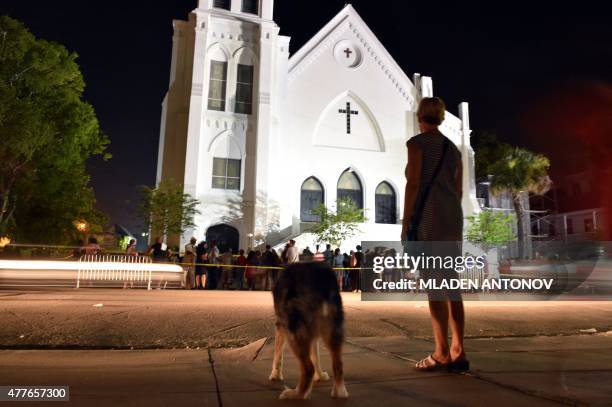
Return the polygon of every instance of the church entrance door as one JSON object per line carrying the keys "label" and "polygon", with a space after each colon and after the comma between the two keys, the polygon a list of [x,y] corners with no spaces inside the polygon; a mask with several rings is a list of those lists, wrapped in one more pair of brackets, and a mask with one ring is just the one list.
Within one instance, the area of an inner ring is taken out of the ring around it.
{"label": "church entrance door", "polygon": [[224,224],[220,224],[215,226],[209,227],[206,233],[206,241],[210,243],[211,241],[215,240],[219,249],[221,253],[225,252],[229,249],[232,249],[235,254],[239,249],[239,233],[237,229],[229,225]]}

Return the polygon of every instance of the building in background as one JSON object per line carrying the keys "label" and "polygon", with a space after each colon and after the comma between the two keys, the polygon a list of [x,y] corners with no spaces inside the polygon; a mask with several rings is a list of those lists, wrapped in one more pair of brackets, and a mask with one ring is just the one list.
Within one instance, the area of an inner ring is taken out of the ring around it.
{"label": "building in background", "polygon": [[[408,77],[351,5],[346,6],[308,42],[292,56],[289,52],[290,37],[278,34],[280,30],[273,20],[273,0],[201,0],[187,21],[175,20],[169,89],[163,103],[157,174],[157,182],[170,179],[184,184],[185,192],[202,201],[196,227],[183,235],[181,245],[191,237],[218,241],[220,246],[235,249],[265,242],[275,245],[294,237],[302,247],[309,244],[307,229],[316,219],[310,211],[321,203],[333,208],[338,198],[349,197],[366,210],[367,221],[349,246],[362,240],[399,240],[407,158],[405,142],[418,133],[416,110],[421,97],[433,96],[432,78],[418,74]],[[474,155],[471,147],[468,105],[462,102],[456,116],[448,112],[440,130],[457,145],[463,156],[463,209],[466,216],[478,211],[474,175]],[[309,3],[295,2],[296,12]]]}
{"label": "building in background", "polygon": [[544,197],[532,197],[532,206],[542,211],[543,215],[534,218],[532,224],[532,231],[543,240],[553,240],[570,241],[599,239],[602,235],[603,228],[606,224],[609,213],[601,205],[602,198],[598,192],[600,188],[595,187],[598,179],[588,172],[584,171],[557,178],[551,190]]}
{"label": "building in background", "polygon": [[[518,217],[514,208],[513,198],[511,193],[507,191],[502,191],[494,194],[491,189],[491,176],[477,180],[476,186],[476,195],[480,208],[484,210],[501,211],[507,213],[512,213],[516,216],[518,221]],[[524,210],[520,220],[523,225],[523,235],[522,240],[524,247],[524,255],[531,258],[533,251],[533,246],[532,244],[534,237],[532,233],[531,221],[534,211],[531,209],[529,196],[526,192],[521,195],[521,204]],[[510,247],[505,255],[508,257],[514,257],[518,256],[518,247]],[[516,222],[513,226],[514,233],[518,236],[518,226]]]}

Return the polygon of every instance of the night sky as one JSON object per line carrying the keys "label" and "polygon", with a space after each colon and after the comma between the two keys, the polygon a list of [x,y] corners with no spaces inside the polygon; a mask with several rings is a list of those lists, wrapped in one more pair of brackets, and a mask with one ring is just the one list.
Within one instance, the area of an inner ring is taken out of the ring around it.
{"label": "night sky", "polygon": [[[588,146],[596,148],[612,140],[612,29],[610,8],[587,2],[489,2],[485,5],[466,5],[461,1],[447,7],[444,3],[402,0],[356,0],[351,3],[410,78],[415,71],[433,77],[435,94],[445,99],[450,111],[456,113],[456,105],[463,100],[470,103],[472,129],[496,132],[500,139],[547,154],[553,161],[553,175],[582,169]],[[37,37],[59,42],[78,54],[87,85],[86,99],[94,105],[104,131],[110,137],[112,158],[108,163],[93,159],[90,166],[99,208],[110,215],[112,221],[126,226],[134,233],[141,231],[134,212],[138,184],[152,185],[155,179],[161,103],[168,85],[172,38],[172,19],[184,19],[196,6],[196,0],[154,1],[121,0],[91,1],[45,1],[1,0],[0,12],[23,21]],[[344,0],[275,0],[275,19],[283,34],[291,36],[291,52],[295,52],[344,6]]]}

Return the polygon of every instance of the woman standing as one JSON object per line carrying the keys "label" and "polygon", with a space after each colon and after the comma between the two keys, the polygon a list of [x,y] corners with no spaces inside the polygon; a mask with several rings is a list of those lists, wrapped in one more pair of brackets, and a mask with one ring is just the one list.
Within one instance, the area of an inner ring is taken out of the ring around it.
{"label": "woman standing", "polygon": [[246,270],[247,262],[244,249],[240,249],[239,254],[236,260],[234,272],[234,280],[236,283],[236,290],[242,290],[243,288],[244,278]]}
{"label": "woman standing", "polygon": [[202,290],[206,287],[206,268],[203,264],[207,264],[208,251],[208,247],[206,241],[201,241],[196,248],[196,256],[195,279],[195,289]]}
{"label": "woman standing", "polygon": [[251,250],[248,254],[246,261],[247,265],[245,272],[245,277],[247,281],[247,286],[248,290],[256,290],[257,287],[258,261],[257,255],[255,251]]}
{"label": "woman standing", "polygon": [[193,289],[195,286],[195,274],[196,252],[196,245],[197,241],[195,237],[191,237],[190,241],[185,247],[185,251],[183,261],[185,269],[185,289]]}
{"label": "woman standing", "polygon": [[336,248],[333,255],[333,266],[335,269],[336,278],[338,283],[339,290],[342,291],[343,286],[344,268],[344,263],[345,259],[343,254],[341,253],[339,248]]}
{"label": "woman standing", "polygon": [[[407,141],[408,155],[408,164],[406,170],[407,179],[401,240],[409,247],[412,241],[419,241],[418,248],[428,247],[426,255],[447,256],[461,256],[461,244],[463,228],[463,215],[461,206],[462,188],[462,165],[461,154],[454,144],[439,131],[438,126],[443,122],[445,113],[445,104],[440,98],[423,98],[419,105],[417,116],[421,133]],[[451,368],[461,370],[469,369],[463,343],[464,331],[464,307],[459,291],[442,291],[428,292],[435,346],[434,352],[417,363],[416,368],[420,370],[431,370]],[[433,269],[423,270],[422,278],[435,280],[456,278],[455,270]],[[450,347],[448,341],[449,316],[452,339]]]}
{"label": "woman standing", "polygon": [[130,239],[128,246],[126,248],[126,255],[129,256],[134,256],[134,257],[138,256],[138,253],[136,245],[136,240],[134,239]]}

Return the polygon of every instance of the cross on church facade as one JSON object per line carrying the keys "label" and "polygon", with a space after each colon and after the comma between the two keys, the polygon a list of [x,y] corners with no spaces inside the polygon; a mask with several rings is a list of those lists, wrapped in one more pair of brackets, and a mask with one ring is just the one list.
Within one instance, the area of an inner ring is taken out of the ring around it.
{"label": "cross on church facade", "polygon": [[358,111],[354,110],[351,110],[350,102],[346,102],[346,109],[339,109],[339,113],[344,114],[346,114],[347,134],[351,134],[351,115],[358,115]]}
{"label": "cross on church facade", "polygon": [[346,54],[346,58],[350,58],[350,56],[353,52],[350,48],[346,48],[343,52]]}

